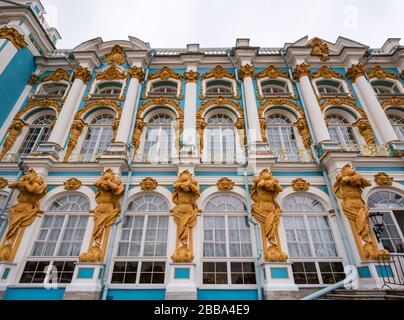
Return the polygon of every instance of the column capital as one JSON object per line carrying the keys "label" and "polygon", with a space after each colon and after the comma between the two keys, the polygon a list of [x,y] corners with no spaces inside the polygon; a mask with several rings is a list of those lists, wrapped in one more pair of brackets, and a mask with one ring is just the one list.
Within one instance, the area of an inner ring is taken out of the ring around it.
{"label": "column capital", "polygon": [[301,77],[306,76],[310,77],[310,71],[311,65],[309,64],[301,63],[303,64],[296,65],[295,69],[293,73],[293,78],[297,81],[299,81]]}
{"label": "column capital", "polygon": [[243,80],[248,77],[253,78],[254,76],[254,66],[249,64],[248,64],[241,66],[240,71],[240,78]]}
{"label": "column capital", "polygon": [[89,69],[85,67],[80,66],[73,68],[74,78],[82,80],[86,85],[91,79],[91,73]]}
{"label": "column capital", "polygon": [[133,66],[135,67],[131,67],[128,71],[129,75],[133,78],[136,78],[139,82],[140,84],[144,79],[145,75],[143,69],[139,67]]}
{"label": "column capital", "polygon": [[183,76],[187,83],[192,83],[197,82],[197,81],[199,77],[199,73],[191,70],[191,71],[184,73],[184,76]]}
{"label": "column capital", "polygon": [[363,64],[357,63],[359,64],[354,64],[349,68],[348,68],[346,73],[351,83],[354,83],[358,77],[363,76],[365,76],[366,72],[366,66]]}
{"label": "column capital", "polygon": [[14,46],[18,49],[20,49],[27,46],[24,36],[19,33],[15,28],[9,27],[3,27],[1,28],[0,29],[0,38],[6,39],[12,42]]}

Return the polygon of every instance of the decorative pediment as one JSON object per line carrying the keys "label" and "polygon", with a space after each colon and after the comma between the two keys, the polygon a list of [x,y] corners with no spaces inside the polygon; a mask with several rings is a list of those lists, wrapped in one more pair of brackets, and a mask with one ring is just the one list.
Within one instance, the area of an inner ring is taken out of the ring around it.
{"label": "decorative pediment", "polygon": [[305,180],[301,178],[296,178],[292,183],[292,188],[297,192],[306,192],[308,191],[310,187],[310,183]]}
{"label": "decorative pediment", "polygon": [[331,78],[343,79],[343,75],[339,73],[334,71],[330,68],[327,66],[323,66],[317,71],[311,74],[313,78],[317,78],[322,77],[325,79],[333,79]]}
{"label": "decorative pediment", "polygon": [[140,183],[140,187],[142,191],[152,191],[156,189],[158,185],[158,183],[154,178],[150,177],[145,177]]}
{"label": "decorative pediment", "polygon": [[234,181],[226,177],[219,179],[217,183],[218,190],[223,191],[229,191],[233,190],[233,189],[235,185]]}
{"label": "decorative pediment", "polygon": [[368,75],[370,79],[375,78],[380,79],[378,80],[383,80],[387,78],[398,80],[398,76],[396,74],[389,72],[385,69],[379,66],[377,66],[367,72]]}
{"label": "decorative pediment", "polygon": [[378,186],[391,186],[394,180],[394,178],[389,176],[389,175],[383,172],[380,172],[374,176],[374,180]]}
{"label": "decorative pediment", "polygon": [[111,65],[109,68],[103,71],[97,73],[96,78],[98,80],[122,80],[126,78],[126,74],[118,69],[115,65]]}
{"label": "decorative pediment", "polygon": [[313,56],[319,56],[321,61],[325,61],[329,60],[329,49],[327,43],[318,38],[313,38],[309,44],[309,45],[312,49],[311,54]]}
{"label": "decorative pediment", "polygon": [[75,116],[75,120],[79,120],[86,112],[95,107],[104,106],[111,107],[116,113],[116,119],[120,119],[122,112],[122,108],[121,110],[120,105],[113,100],[103,99],[99,100],[95,100],[88,103],[81,109],[77,112]]}
{"label": "decorative pediment", "polygon": [[288,78],[288,74],[287,72],[283,72],[279,69],[274,66],[275,65],[271,65],[264,70],[256,74],[255,75],[256,78],[262,78],[267,77],[271,79],[275,79],[279,77],[282,78]]}
{"label": "decorative pediment", "polygon": [[166,66],[165,66],[157,72],[153,74],[149,75],[149,80],[159,79],[163,80],[167,80],[171,78],[176,79],[181,79],[181,75],[175,72],[170,68]]}
{"label": "decorative pediment", "polygon": [[125,63],[126,61],[125,53],[123,47],[119,45],[115,45],[112,49],[110,53],[109,52],[103,60],[111,64],[118,64],[120,65]]}
{"label": "decorative pediment", "polygon": [[266,110],[269,106],[280,106],[284,105],[288,106],[292,108],[298,113],[300,117],[304,117],[304,112],[296,103],[285,98],[271,98],[273,99],[268,99],[260,103],[260,106],[258,112],[261,117],[264,117],[264,114]]}
{"label": "decorative pediment", "polygon": [[236,112],[243,118],[244,114],[243,110],[240,105],[236,102],[232,100],[219,97],[220,98],[212,99],[208,100],[202,103],[197,113],[197,118],[202,118],[204,113],[209,107],[214,106],[229,106],[235,109]]}
{"label": "decorative pediment", "polygon": [[41,81],[42,82],[49,82],[47,81],[58,82],[63,80],[68,81],[69,81],[70,77],[70,75],[64,70],[59,68],[49,75],[42,78]]}
{"label": "decorative pediment", "polygon": [[326,107],[331,106],[338,106],[345,105],[349,106],[359,113],[358,114],[362,117],[362,118],[367,119],[366,113],[361,109],[353,102],[345,99],[337,98],[330,98],[332,99],[328,99],[322,102],[320,105],[321,110],[324,111]]}
{"label": "decorative pediment", "polygon": [[226,77],[226,78],[235,79],[235,75],[231,72],[219,65],[218,65],[210,71],[206,73],[202,74],[202,79],[208,79],[213,78],[217,80],[219,80]]}
{"label": "decorative pediment", "polygon": [[395,106],[393,107],[402,106],[404,107],[404,99],[399,99],[393,98],[391,99],[390,99],[383,101],[382,106],[384,109],[388,107]]}
{"label": "decorative pediment", "polygon": [[139,108],[138,113],[138,118],[143,116],[142,115],[148,108],[156,106],[171,106],[175,111],[179,119],[183,118],[184,114],[181,108],[178,103],[171,99],[165,98],[155,98],[150,100],[149,100],[141,105]]}
{"label": "decorative pediment", "polygon": [[40,107],[53,107],[57,113],[58,115],[62,107],[62,105],[56,101],[47,99],[35,99],[24,107],[23,109],[18,112],[15,118],[16,119],[20,119],[25,114],[29,111],[35,108]]}

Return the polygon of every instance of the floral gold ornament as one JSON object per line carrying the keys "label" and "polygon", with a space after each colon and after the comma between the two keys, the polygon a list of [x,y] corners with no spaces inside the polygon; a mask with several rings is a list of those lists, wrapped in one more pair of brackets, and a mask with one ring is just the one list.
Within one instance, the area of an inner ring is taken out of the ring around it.
{"label": "floral gold ornament", "polygon": [[254,76],[254,66],[253,66],[249,64],[245,64],[247,65],[241,66],[240,71],[240,79],[243,80],[248,77],[253,78]]}
{"label": "floral gold ornament", "polygon": [[354,83],[358,77],[363,76],[365,76],[366,70],[366,66],[363,64],[354,64],[349,68],[348,69],[346,74],[351,82],[352,83]]}
{"label": "floral gold ornament", "polygon": [[403,98],[399,99],[395,98],[391,98],[393,99],[384,100],[381,105],[382,105],[383,109],[387,109],[385,108],[393,106],[398,107],[403,107],[404,105],[404,100]]}
{"label": "floral gold ornament", "polygon": [[28,84],[29,86],[33,86],[39,81],[39,77],[35,74],[32,74],[29,79]]}
{"label": "floral gold ornament", "polygon": [[97,73],[96,75],[96,79],[99,80],[122,80],[126,78],[127,77],[125,73],[118,69],[115,65],[111,65],[110,67],[103,71]]}
{"label": "floral gold ornament", "polygon": [[142,191],[152,191],[156,189],[158,185],[158,183],[154,178],[150,177],[145,177],[140,183],[140,187]]}
{"label": "floral gold ornament", "polygon": [[312,49],[311,54],[313,56],[319,56],[321,61],[325,61],[329,60],[329,49],[327,43],[316,37],[317,38],[313,38],[309,44]]}
{"label": "floral gold ornament", "polygon": [[388,255],[388,251],[383,249],[379,249],[376,241],[374,237],[371,233],[369,222],[369,213],[368,206],[362,198],[362,189],[371,186],[371,183],[354,170],[352,166],[348,164],[343,167],[341,172],[337,177],[334,189],[336,196],[342,200],[341,206],[350,223],[353,234],[354,234],[360,255],[363,260],[377,260],[380,255]]}
{"label": "floral gold ornament", "polygon": [[3,147],[1,152],[0,155],[0,162],[4,157],[12,147],[17,139],[20,135],[21,134],[23,129],[26,124],[22,119],[15,119],[10,126],[7,131],[7,135],[3,143]]}
{"label": "floral gold ornament", "polygon": [[390,186],[393,184],[394,178],[389,176],[389,175],[383,172],[380,172],[374,176],[374,180],[378,186]]}
{"label": "floral gold ornament", "polygon": [[85,122],[81,119],[77,120],[74,120],[71,129],[67,150],[64,157],[64,162],[68,162],[69,159],[76,146],[82,132],[85,126]]}
{"label": "floral gold ornament", "polygon": [[311,65],[303,63],[299,65],[296,65],[293,75],[294,80],[299,81],[301,77],[305,76],[309,77],[311,73],[310,72]]}
{"label": "floral gold ornament", "polygon": [[199,77],[199,73],[191,70],[191,71],[184,73],[184,78],[186,81],[187,82],[197,82]]}
{"label": "floral gold ornament", "polygon": [[306,149],[310,151],[311,149],[311,139],[308,127],[307,122],[305,118],[299,118],[294,124],[294,125],[298,130],[301,137],[303,141],[303,143]]}
{"label": "floral gold ornament", "polygon": [[294,191],[299,192],[306,192],[308,191],[310,187],[310,183],[305,180],[301,178],[296,178],[292,183],[292,187]]}
{"label": "floral gold ornament", "polygon": [[64,70],[60,68],[59,68],[49,75],[42,78],[41,79],[40,81],[43,82],[54,82],[65,81],[69,81],[70,77],[70,75]]}
{"label": "floral gold ornament", "polygon": [[268,143],[267,130],[267,120],[265,118],[261,118],[259,119],[261,134],[263,141],[263,142]]}
{"label": "floral gold ornament", "polygon": [[345,105],[350,107],[356,111],[363,119],[366,119],[367,118],[366,113],[353,102],[349,100],[340,98],[332,98],[324,100],[321,104],[320,102],[320,109],[324,112],[325,109],[329,106],[333,106],[337,105],[341,106]]}
{"label": "floral gold ornament", "polygon": [[202,154],[204,147],[204,131],[207,126],[207,124],[203,118],[201,118],[197,120],[196,129],[198,134],[199,146],[199,150],[200,154]]}
{"label": "floral gold ornament", "polygon": [[82,182],[79,179],[75,178],[71,178],[66,181],[65,181],[63,185],[64,185],[65,190],[70,191],[74,191],[78,190],[82,186]]}
{"label": "floral gold ornament", "polygon": [[244,113],[242,108],[241,108],[240,104],[232,100],[223,98],[224,97],[217,97],[219,98],[212,99],[202,102],[197,113],[197,117],[201,118],[203,117],[205,112],[213,106],[226,106],[230,107],[236,111],[236,113],[242,117],[244,117]]}
{"label": "floral gold ornament", "polygon": [[139,82],[139,83],[143,82],[145,75],[143,69],[139,67],[133,67],[128,70],[128,73],[132,78],[136,78]]}
{"label": "floral gold ornament", "polygon": [[256,78],[262,78],[266,77],[270,79],[284,78],[288,79],[289,77],[287,72],[284,72],[277,68],[273,65],[270,65],[264,70],[256,74],[255,75]]}
{"label": "floral gold ornament", "polygon": [[380,66],[377,66],[367,72],[369,79],[376,78],[380,80],[383,80],[387,78],[398,80],[398,76],[395,73],[389,72],[385,69]]}
{"label": "floral gold ornament", "polygon": [[77,112],[75,116],[75,120],[79,120],[84,114],[93,108],[96,107],[104,106],[112,108],[115,111],[117,120],[118,119],[120,119],[122,113],[122,109],[120,108],[120,104],[115,102],[114,100],[104,99],[99,99],[86,103],[84,107]]}
{"label": "floral gold ornament", "polygon": [[171,78],[174,79],[181,79],[181,75],[175,72],[170,68],[166,66],[165,66],[157,72],[153,74],[149,75],[149,80],[159,79],[163,80],[167,80]]}
{"label": "floral gold ornament", "polygon": [[368,120],[366,119],[359,119],[354,125],[358,128],[361,134],[364,138],[366,142],[366,144],[370,145],[374,145],[375,143],[375,139],[373,131],[371,126]]}
{"label": "floral gold ornament", "polygon": [[14,46],[18,49],[20,49],[27,46],[27,44],[25,40],[25,37],[18,32],[15,28],[9,27],[3,27],[1,28],[0,29],[0,39],[6,39],[13,43]]}
{"label": "floral gold ornament", "polygon": [[231,72],[219,65],[218,65],[210,71],[206,73],[202,74],[202,79],[207,79],[214,78],[215,80],[219,80],[225,78],[235,79],[235,75]]}
{"label": "floral gold ornament", "polygon": [[218,180],[217,184],[218,190],[223,191],[229,191],[233,190],[233,189],[235,185],[234,181],[233,181],[229,178],[225,177]]}
{"label": "floral gold ornament", "polygon": [[281,212],[281,208],[275,199],[282,190],[282,189],[277,178],[274,177],[266,168],[254,180],[251,192],[251,198],[254,202],[252,206],[252,214],[261,224],[261,229],[263,234],[264,250],[264,257],[267,262],[287,262],[288,257],[281,249],[279,241],[278,227],[280,222]]}
{"label": "floral gold ornament", "polygon": [[120,119],[115,119],[112,125],[112,127],[113,133],[111,138],[111,142],[115,142],[116,137],[118,130],[120,122]]}
{"label": "floral gold ornament", "polygon": [[1,190],[7,187],[8,183],[8,180],[6,178],[0,177],[0,190]]}
{"label": "floral gold ornament", "polygon": [[132,144],[135,152],[137,151],[140,145],[141,137],[143,130],[143,129],[145,126],[145,124],[142,118],[138,118],[135,123],[135,128],[134,133],[132,139]]}
{"label": "floral gold ornament", "polygon": [[120,65],[125,63],[126,62],[125,53],[123,47],[119,45],[114,45],[110,53],[106,54],[106,57],[102,60],[112,64],[116,64]]}
{"label": "floral gold ornament", "polygon": [[148,108],[151,108],[157,106],[155,105],[162,106],[167,106],[171,107],[176,111],[178,119],[179,118],[183,118],[184,114],[179,104],[173,100],[172,99],[164,98],[155,98],[150,100],[149,100],[141,105],[139,108],[138,113],[138,117],[141,117]]}
{"label": "floral gold ornament", "polygon": [[197,217],[200,212],[196,202],[200,196],[200,191],[198,183],[192,176],[192,174],[187,170],[181,173],[178,179],[174,183],[173,201],[175,206],[171,211],[173,214],[174,220],[177,225],[176,244],[176,248],[172,258],[173,262],[178,263],[189,263],[193,261],[193,237],[192,232],[197,220]]}
{"label": "floral gold ornament", "polygon": [[310,75],[314,78],[318,78],[321,77],[328,80],[329,79],[335,78],[339,79],[343,79],[343,75],[339,73],[332,70],[333,69],[327,66],[322,66],[320,69]]}
{"label": "floral gold ornament", "polygon": [[96,198],[97,207],[93,210],[89,212],[93,214],[94,222],[94,227],[92,233],[91,242],[88,252],[80,254],[79,259],[82,262],[102,262],[104,257],[106,246],[108,241],[108,237],[110,226],[115,222],[119,215],[121,209],[120,200],[124,193],[124,186],[118,177],[116,177],[112,169],[108,169],[103,174],[94,184],[97,189]]}
{"label": "floral gold ornament", "polygon": [[269,108],[272,106],[278,106],[282,105],[290,107],[296,111],[299,115],[300,117],[304,117],[304,113],[302,109],[294,102],[284,98],[271,98],[261,102],[260,105],[258,112],[260,117],[264,117],[267,110]]}
{"label": "floral gold ornament", "polygon": [[0,261],[12,262],[19,244],[23,235],[25,228],[31,225],[37,215],[43,213],[43,212],[40,208],[39,200],[45,196],[47,192],[47,186],[42,177],[38,176],[36,172],[32,169],[15,183],[9,185],[9,189],[17,189],[19,192],[17,199],[17,203],[9,208],[9,221],[7,231],[1,247],[0,248]]}
{"label": "floral gold ornament", "polygon": [[82,80],[84,84],[87,84],[91,79],[91,73],[86,67],[78,66],[73,69],[74,78]]}

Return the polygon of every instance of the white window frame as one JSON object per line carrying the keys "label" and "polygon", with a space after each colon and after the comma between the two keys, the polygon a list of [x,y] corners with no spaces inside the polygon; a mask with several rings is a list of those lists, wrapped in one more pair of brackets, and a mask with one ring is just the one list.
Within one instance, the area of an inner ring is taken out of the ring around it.
{"label": "white window frame", "polygon": [[176,93],[172,94],[161,94],[161,96],[174,98],[179,99],[181,96],[182,85],[182,81],[179,79],[170,78],[165,80],[163,80],[159,78],[147,81],[146,87],[144,92],[144,96],[147,98],[152,96],[156,97],[160,96],[158,94],[154,94],[150,95],[152,91],[153,84],[160,82],[172,82],[177,84],[177,89]]}
{"label": "white window frame", "polygon": [[[238,92],[237,83],[235,79],[233,79],[226,77],[224,77],[219,80],[221,81],[227,82],[231,84],[231,94],[221,94],[221,96],[228,97],[234,97],[232,98],[238,97]],[[212,97],[216,97],[220,95],[218,94],[211,94],[207,92],[208,87],[208,83],[213,81],[218,81],[218,79],[211,77],[212,78],[203,79],[201,82],[201,87],[202,93],[201,98]]]}
{"label": "white window frame", "polygon": [[[290,96],[294,95],[294,91],[292,83],[289,79],[285,78],[278,77],[274,78],[264,77],[263,78],[257,79],[257,86],[259,94],[259,96],[265,97],[278,96]],[[280,81],[285,83],[285,92],[283,93],[278,93],[268,94],[263,92],[263,82],[269,81],[273,80]]]}
{"label": "white window frame", "polygon": [[[70,82],[65,80],[60,80],[62,81],[55,82],[51,81],[47,81],[39,84],[36,89],[33,96],[40,97],[55,98],[63,100],[66,99],[67,96],[70,90],[71,84]],[[63,95],[57,96],[52,96],[48,97],[48,95],[43,95],[40,93],[43,87],[47,85],[65,85],[66,87],[66,89]]]}

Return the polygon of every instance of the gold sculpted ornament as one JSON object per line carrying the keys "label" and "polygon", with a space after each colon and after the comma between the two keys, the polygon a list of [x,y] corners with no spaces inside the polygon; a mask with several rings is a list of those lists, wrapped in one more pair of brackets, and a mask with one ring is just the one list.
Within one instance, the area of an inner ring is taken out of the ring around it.
{"label": "gold sculpted ornament", "polygon": [[78,66],[73,69],[74,77],[83,81],[84,84],[87,84],[91,79],[91,73],[86,67]]}
{"label": "gold sculpted ornament", "polygon": [[354,64],[349,68],[347,69],[347,73],[346,73],[349,79],[353,84],[357,78],[361,76],[364,76],[366,72],[366,66],[362,64]]}
{"label": "gold sculpted ornament", "polygon": [[197,181],[193,178],[191,173],[187,170],[180,174],[178,180],[174,182],[173,202],[176,206],[170,211],[173,213],[174,219],[177,225],[176,245],[176,249],[172,257],[173,261],[177,263],[188,263],[193,261],[193,243],[192,230],[196,223],[197,217],[200,211],[198,208],[196,201],[200,196],[200,190]]}
{"label": "gold sculpted ornament", "polygon": [[136,120],[135,124],[135,128],[134,133],[132,139],[132,144],[135,152],[137,151],[140,145],[141,137],[143,130],[143,129],[145,126],[144,120],[140,118]]}
{"label": "gold sculpted ornament", "polygon": [[0,28],[0,39],[6,39],[12,42],[17,49],[28,46],[27,45],[24,36],[19,33],[16,29],[7,27],[4,27]]}
{"label": "gold sculpted ornament", "polygon": [[107,54],[103,61],[105,61],[111,64],[113,64],[115,63],[120,65],[125,63],[126,62],[125,53],[123,47],[119,45],[114,45],[114,46],[111,50],[111,52]]}
{"label": "gold sculpted ornament", "polygon": [[43,212],[40,208],[39,200],[45,196],[47,192],[47,186],[43,179],[32,169],[16,183],[8,185],[10,189],[17,189],[19,192],[17,199],[17,203],[9,208],[9,222],[7,231],[0,250],[0,261],[12,262],[20,240],[25,228],[31,225],[37,215]]}
{"label": "gold sculpted ornament", "polygon": [[294,125],[298,130],[301,137],[303,141],[303,143],[306,149],[310,151],[311,149],[311,140],[309,131],[306,120],[303,118],[299,118],[294,124]]}
{"label": "gold sculpted ornament", "polygon": [[241,66],[240,71],[240,78],[243,80],[247,77],[253,78],[254,76],[254,66],[247,64],[243,66]]}
{"label": "gold sculpted ornament", "polygon": [[65,188],[65,190],[69,191],[73,191],[77,190],[82,186],[82,182],[76,178],[70,178],[63,184]]}
{"label": "gold sculpted ornament", "polygon": [[337,177],[334,189],[336,196],[342,200],[341,206],[351,225],[352,231],[357,239],[357,243],[362,259],[369,260],[377,260],[379,255],[387,255],[389,251],[382,249],[378,249],[377,245],[373,237],[372,238],[369,222],[369,212],[368,207],[362,198],[362,189],[371,186],[371,183],[354,170],[350,164],[343,166],[341,173]]}
{"label": "gold sculpted ornament", "polygon": [[310,187],[310,183],[305,180],[301,178],[297,178],[292,182],[292,186],[294,190],[294,191],[299,192],[304,192],[308,191]]}
{"label": "gold sculpted ornament", "polygon": [[184,74],[184,78],[186,81],[187,82],[194,83],[192,82],[197,82],[199,77],[199,73],[198,72],[190,71],[185,73]]}
{"label": "gold sculpted ornament", "polygon": [[78,119],[80,120],[74,120],[74,121],[71,128],[70,138],[68,144],[67,150],[64,158],[64,162],[68,162],[69,158],[74,150],[76,146],[80,136],[84,128],[85,124],[84,120]]}
{"label": "gold sculpted ornament", "polygon": [[369,145],[373,145],[375,144],[375,140],[373,131],[371,126],[368,120],[366,119],[359,119],[355,124],[366,141],[367,144]]}
{"label": "gold sculpted ornament", "polygon": [[300,78],[304,76],[308,76],[309,77],[311,75],[310,70],[311,66],[312,65],[303,63],[299,65],[296,65],[295,71],[293,73],[293,77],[296,81],[300,81]]}
{"label": "gold sculpted ornament", "polygon": [[326,43],[320,39],[318,38],[313,38],[309,45],[312,49],[311,55],[315,56],[319,56],[321,61],[327,61],[329,58],[329,49]]}
{"label": "gold sculpted ornament", "polygon": [[217,184],[218,190],[223,191],[230,191],[234,189],[235,183],[230,179],[226,177],[222,178],[217,182]]}
{"label": "gold sculpted ornament", "polygon": [[0,161],[1,161],[14,144],[16,140],[21,133],[23,129],[26,124],[22,119],[18,119],[13,121],[8,130],[8,133],[3,144],[3,148],[0,154]]}
{"label": "gold sculpted ornament", "polygon": [[39,81],[43,82],[47,82],[49,81],[54,82],[58,82],[63,80],[68,81],[69,81],[70,77],[70,75],[64,70],[60,68],[54,71],[54,72],[47,76],[46,76]]}
{"label": "gold sculpted ornament", "polygon": [[96,195],[97,207],[93,210],[89,212],[93,214],[94,220],[94,226],[89,250],[85,253],[81,253],[79,259],[82,262],[102,262],[104,253],[103,250],[106,246],[108,239],[109,228],[116,220],[120,212],[121,208],[119,200],[124,194],[124,186],[120,180],[115,175],[112,169],[108,169],[103,174],[101,178],[96,181],[94,185],[98,188]]}
{"label": "gold sculpted ornament", "polygon": [[374,176],[374,180],[378,186],[391,186],[394,180],[394,178],[389,176],[389,175],[383,172],[380,172]]}
{"label": "gold sculpted ornament", "polygon": [[158,185],[158,182],[154,179],[151,177],[145,177],[140,183],[140,187],[142,191],[152,191],[156,189]]}
{"label": "gold sculpted ornament", "polygon": [[0,177],[0,189],[5,189],[3,188],[7,187],[8,183],[8,180],[2,177]]}
{"label": "gold sculpted ornament", "polygon": [[282,189],[277,178],[274,177],[266,168],[254,180],[251,192],[251,198],[254,202],[252,206],[252,214],[261,224],[261,230],[262,228],[264,246],[265,260],[269,262],[287,262],[288,256],[283,252],[282,252],[279,244],[278,227],[280,222],[281,212],[281,208],[275,199],[282,190]]}

